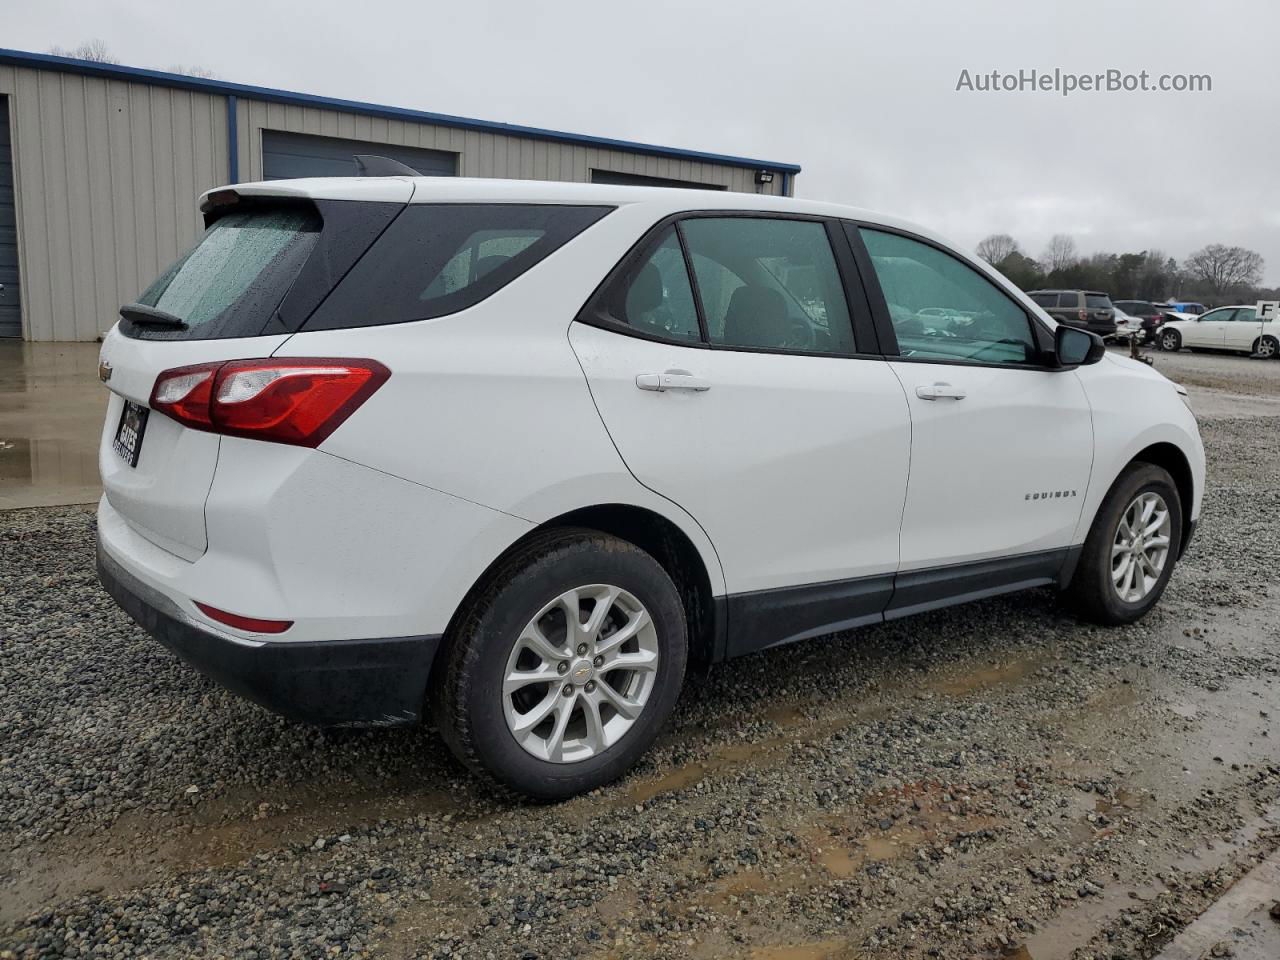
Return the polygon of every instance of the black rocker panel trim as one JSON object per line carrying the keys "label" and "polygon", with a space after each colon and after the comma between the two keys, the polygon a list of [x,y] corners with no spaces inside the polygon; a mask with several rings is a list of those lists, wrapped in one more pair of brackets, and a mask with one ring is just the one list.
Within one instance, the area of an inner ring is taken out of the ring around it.
{"label": "black rocker panel trim", "polygon": [[728,595],[717,600],[717,620],[725,625],[721,659],[728,659],[785,644],[992,596],[1050,584],[1065,586],[1073,571],[1080,547],[1073,547],[906,572]]}
{"label": "black rocker panel trim", "polygon": [[1058,583],[1071,550],[1061,549],[900,573],[896,576],[894,594],[885,612],[885,619],[894,619],[917,613],[1019,590]]}
{"label": "black rocker panel trim", "polygon": [[732,595],[726,598],[727,640],[726,658],[731,658],[775,646],[883,621],[883,611],[893,592],[893,575],[883,575],[863,578],[757,591]]}

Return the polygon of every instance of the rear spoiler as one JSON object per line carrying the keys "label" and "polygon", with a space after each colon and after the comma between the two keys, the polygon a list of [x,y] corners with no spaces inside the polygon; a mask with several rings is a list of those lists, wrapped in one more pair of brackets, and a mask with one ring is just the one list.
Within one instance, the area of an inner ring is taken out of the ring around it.
{"label": "rear spoiler", "polygon": [[214,187],[199,197],[199,208],[202,213],[219,215],[251,198],[268,198],[286,200],[356,200],[376,202],[408,203],[414,192],[414,184],[407,176],[419,176],[414,173],[407,175],[402,174],[341,178],[337,177],[240,183]]}

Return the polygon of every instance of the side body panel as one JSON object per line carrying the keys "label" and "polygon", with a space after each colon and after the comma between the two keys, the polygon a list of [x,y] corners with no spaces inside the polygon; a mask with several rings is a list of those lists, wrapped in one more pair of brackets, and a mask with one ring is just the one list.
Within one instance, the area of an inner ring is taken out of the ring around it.
{"label": "side body panel", "polygon": [[[569,334],[602,417],[629,468],[644,485],[683,506],[707,530],[721,558],[730,594],[892,573],[898,566],[898,534],[908,467],[911,431],[901,387],[883,360],[713,350],[650,341],[577,323]],[[708,382],[708,390],[659,392],[637,389],[637,376],[682,369]]]}
{"label": "side body panel", "polygon": [[1171,444],[1181,451],[1189,463],[1194,489],[1192,503],[1183,505],[1191,521],[1199,519],[1205,479],[1204,451],[1196,421],[1170,381],[1146,365],[1110,353],[1097,364],[1079,369],[1077,373],[1088,397],[1095,425],[1095,460],[1093,474],[1073,542],[1083,542],[1102,500],[1122,470],[1142,450],[1159,443]]}
{"label": "side body panel", "polygon": [[1250,307],[1242,307],[1237,309],[1231,322],[1225,324],[1225,345],[1227,349],[1245,352],[1252,352],[1254,345],[1263,333],[1264,324],[1258,320],[1256,308]]}
{"label": "side body panel", "polygon": [[[1072,372],[939,363],[895,361],[891,365],[906,389],[912,420],[912,464],[902,529],[902,570],[906,570],[1063,548],[1071,543],[1089,483],[1094,441],[1089,406],[1078,378]],[[964,399],[922,399],[916,392],[943,383],[964,390]]]}

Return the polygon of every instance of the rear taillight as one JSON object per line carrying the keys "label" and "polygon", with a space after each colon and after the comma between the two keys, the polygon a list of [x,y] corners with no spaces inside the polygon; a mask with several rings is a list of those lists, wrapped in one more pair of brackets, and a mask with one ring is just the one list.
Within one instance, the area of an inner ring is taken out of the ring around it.
{"label": "rear taillight", "polygon": [[186,425],[200,429],[212,429],[210,417],[210,404],[214,379],[221,363],[174,368],[163,372],[158,376],[151,395],[149,404],[151,408],[165,414]]}
{"label": "rear taillight", "polygon": [[1083,308],[1078,310],[1078,319],[1082,322],[1087,322],[1088,316],[1088,311]]}
{"label": "rear taillight", "polygon": [[376,361],[365,359],[292,359],[241,360],[177,368],[160,373],[155,383],[149,406],[187,426],[228,435],[313,447],[321,443],[388,379],[391,371]]}

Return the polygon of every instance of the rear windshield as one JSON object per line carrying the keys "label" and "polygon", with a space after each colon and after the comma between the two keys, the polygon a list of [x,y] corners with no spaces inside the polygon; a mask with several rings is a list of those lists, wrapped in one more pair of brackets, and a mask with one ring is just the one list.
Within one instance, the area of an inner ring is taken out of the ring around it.
{"label": "rear windshield", "polygon": [[1091,309],[1112,309],[1113,305],[1108,295],[1102,294],[1086,294],[1086,306]]}
{"label": "rear windshield", "polygon": [[185,330],[128,322],[130,335],[150,339],[202,339],[259,335],[316,246],[323,221],[314,208],[298,206],[278,209],[254,209],[229,213],[214,222],[189,252],[179,259],[140,296],[138,302],[172,314],[185,322]]}
{"label": "rear windshield", "polygon": [[304,326],[308,330],[344,328],[395,323],[434,318],[466,309],[495,293],[605,215],[610,207],[539,204],[418,204],[409,206],[384,232]]}

